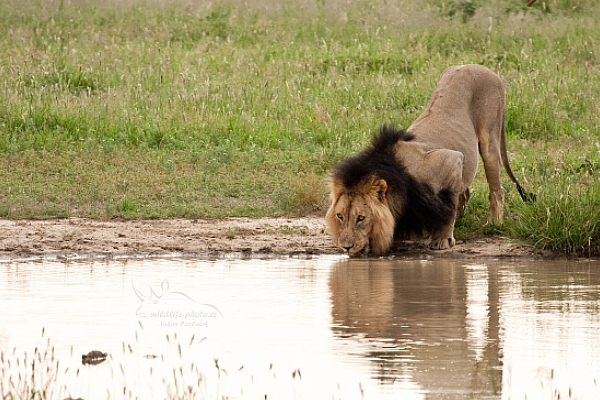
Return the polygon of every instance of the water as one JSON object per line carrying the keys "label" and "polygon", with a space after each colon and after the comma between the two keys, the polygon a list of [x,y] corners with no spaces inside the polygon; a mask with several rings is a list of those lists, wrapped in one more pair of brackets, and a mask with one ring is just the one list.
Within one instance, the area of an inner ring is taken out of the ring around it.
{"label": "water", "polygon": [[[351,260],[335,257],[318,257],[313,259],[229,260],[212,261],[180,259],[73,262],[44,261],[0,263],[0,394],[45,391],[48,398],[81,397],[87,399],[127,398],[334,399],[553,399],[557,398],[600,399],[600,263],[585,261],[476,262],[461,260]],[[81,365],[81,355],[93,349],[109,352],[108,360],[98,365]]]}

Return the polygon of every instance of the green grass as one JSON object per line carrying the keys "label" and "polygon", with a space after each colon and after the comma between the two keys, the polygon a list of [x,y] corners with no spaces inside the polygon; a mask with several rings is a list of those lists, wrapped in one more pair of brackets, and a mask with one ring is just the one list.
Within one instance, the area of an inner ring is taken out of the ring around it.
{"label": "green grass", "polygon": [[0,218],[50,218],[67,216],[145,218],[324,214],[327,198],[326,173],[334,163],[365,146],[371,133],[386,121],[407,127],[421,112],[444,67],[462,63],[482,63],[497,72],[506,83],[509,149],[514,171],[540,199],[535,205],[522,204],[506,180],[508,218],[499,226],[484,226],[488,198],[482,174],[476,180],[471,204],[457,228],[457,237],[465,239],[490,232],[526,240],[538,247],[589,255],[600,248],[598,110],[600,47],[600,5],[591,0],[551,0],[526,8],[524,0],[463,1],[301,1],[277,2],[226,0],[198,4],[184,0],[123,2],[6,0],[0,7]]}

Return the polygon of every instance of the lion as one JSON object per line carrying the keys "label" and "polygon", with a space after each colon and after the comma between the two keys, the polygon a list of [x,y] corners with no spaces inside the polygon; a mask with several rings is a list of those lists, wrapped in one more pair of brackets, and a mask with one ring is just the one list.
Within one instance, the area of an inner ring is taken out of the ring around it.
{"label": "lion", "polygon": [[477,171],[479,153],[482,159],[489,188],[489,220],[498,222],[502,221],[504,193],[500,180],[501,163],[524,201],[535,201],[535,196],[525,191],[512,172],[509,162],[506,147],[504,97],[504,88],[501,79],[489,69],[480,65],[451,66],[444,71],[425,109],[406,131],[385,124],[365,150],[338,163],[330,172],[330,205],[325,220],[328,231],[337,246],[352,257],[370,253],[379,257],[389,251],[395,239],[407,239],[417,235],[430,237],[429,248],[435,250],[449,249],[456,244],[453,234],[455,222],[466,206],[470,194],[469,190]]}

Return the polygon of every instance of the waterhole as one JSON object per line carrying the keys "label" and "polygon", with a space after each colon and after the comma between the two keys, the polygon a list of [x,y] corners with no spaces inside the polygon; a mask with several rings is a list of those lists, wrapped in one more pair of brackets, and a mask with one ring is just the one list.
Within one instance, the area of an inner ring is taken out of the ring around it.
{"label": "waterhole", "polygon": [[[600,398],[600,263],[592,261],[499,261],[392,259],[352,260],[338,257],[315,257],[307,259],[237,259],[203,260],[182,258],[85,261],[45,260],[0,262],[0,397],[63,399],[67,398],[100,399],[416,399],[511,399]],[[108,355],[97,363],[82,363],[82,356],[95,349]]]}

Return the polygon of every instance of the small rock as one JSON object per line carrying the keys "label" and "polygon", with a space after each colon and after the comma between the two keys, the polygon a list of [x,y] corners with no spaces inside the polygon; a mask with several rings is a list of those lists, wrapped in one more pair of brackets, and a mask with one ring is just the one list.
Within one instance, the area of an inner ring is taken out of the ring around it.
{"label": "small rock", "polygon": [[96,365],[106,360],[108,353],[103,352],[96,350],[94,350],[82,355],[82,364],[85,364]]}

